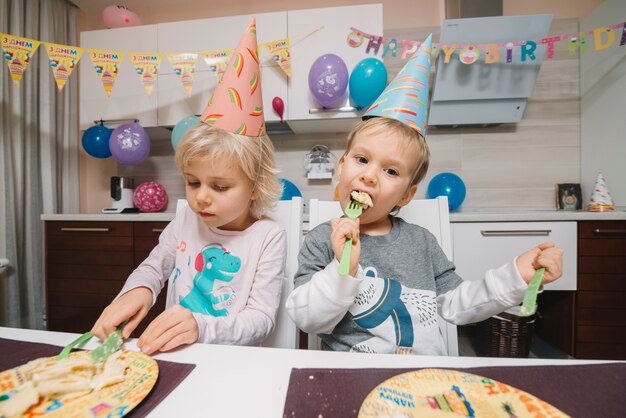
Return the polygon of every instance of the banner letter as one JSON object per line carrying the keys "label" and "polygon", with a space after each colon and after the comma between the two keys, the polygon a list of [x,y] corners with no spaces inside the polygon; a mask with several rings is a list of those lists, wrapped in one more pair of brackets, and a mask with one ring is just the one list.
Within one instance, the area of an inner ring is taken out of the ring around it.
{"label": "banner letter", "polygon": [[404,44],[402,56],[401,57],[403,60],[406,59],[407,55],[413,54],[417,49],[420,43],[416,41],[408,40],[404,40]]}
{"label": "banner letter", "polygon": [[380,47],[383,41],[382,35],[377,37],[373,35],[370,35],[369,41],[366,50],[366,54],[369,53],[370,49],[374,49],[373,54],[377,56]]}
{"label": "banner letter", "polygon": [[392,38],[387,45],[382,55],[382,58],[386,56],[388,52],[392,52],[391,53],[394,58],[396,55],[397,46],[397,42],[395,38]]}
{"label": "banner letter", "polygon": [[459,57],[460,61],[465,64],[472,64],[478,60],[479,56],[479,50],[473,45],[467,45],[462,48]]}
{"label": "banner letter", "polygon": [[441,49],[443,50],[444,54],[444,63],[449,63],[451,56],[454,52],[457,46],[458,45],[454,44],[450,46],[442,44],[441,45]]}
{"label": "banner letter", "polygon": [[[613,42],[615,38],[615,34],[613,30],[607,27],[601,27],[594,30],[594,41],[596,50],[603,50],[608,48]],[[607,32],[607,39],[605,43],[602,42],[602,34]]]}
{"label": "banner letter", "polygon": [[527,55],[532,60],[536,59],[534,52],[535,51],[537,46],[535,42],[533,41],[524,41],[523,43],[522,41],[521,56],[521,62],[525,62]]}
{"label": "banner letter", "polygon": [[485,63],[487,64],[491,64],[495,63],[499,61],[499,49],[497,44],[489,44],[485,46]]}

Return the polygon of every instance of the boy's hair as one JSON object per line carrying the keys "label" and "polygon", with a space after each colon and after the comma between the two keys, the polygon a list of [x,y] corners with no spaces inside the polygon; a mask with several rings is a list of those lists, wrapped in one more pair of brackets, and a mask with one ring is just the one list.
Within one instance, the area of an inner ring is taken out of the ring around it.
{"label": "boy's hair", "polygon": [[281,196],[282,188],[277,176],[278,171],[275,167],[274,149],[271,141],[268,136],[254,137],[244,136],[213,127],[204,123],[200,123],[188,131],[177,145],[175,155],[176,164],[181,173],[191,162],[208,159],[224,158],[235,161],[253,184],[258,198],[251,203],[251,214],[256,219],[262,218],[265,213],[274,206]]}
{"label": "boy's hair", "polygon": [[428,170],[430,157],[429,149],[425,140],[417,131],[397,120],[385,117],[371,117],[355,126],[348,136],[345,154],[349,152],[352,146],[354,138],[360,133],[378,133],[382,132],[388,136],[399,138],[406,147],[413,142],[417,144],[419,156],[418,157],[418,163],[413,174],[410,186],[418,184],[425,176]]}

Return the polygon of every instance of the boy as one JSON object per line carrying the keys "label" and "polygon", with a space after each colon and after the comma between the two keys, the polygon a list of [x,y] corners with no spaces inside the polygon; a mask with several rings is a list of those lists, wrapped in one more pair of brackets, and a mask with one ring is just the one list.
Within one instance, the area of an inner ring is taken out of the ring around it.
{"label": "boy", "polygon": [[[365,192],[371,197],[373,206],[366,208],[356,222],[344,217],[321,225],[309,232],[301,248],[294,289],[287,301],[288,313],[303,331],[321,334],[323,348],[342,351],[444,355],[445,349],[439,330],[437,314],[456,325],[480,321],[520,303],[536,268],[545,267],[544,284],[560,278],[562,268],[562,251],[550,243],[542,244],[524,253],[511,262],[497,269],[488,271],[484,279],[477,281],[463,281],[454,271],[454,265],[448,260],[432,235],[425,229],[391,216],[412,199],[428,169],[429,151],[424,139],[431,40],[430,36],[365,114],[364,119],[349,135],[346,152],[338,164],[338,190],[341,207],[347,207],[352,191]],[[353,241],[349,275],[338,274],[339,261],[347,238]]]}

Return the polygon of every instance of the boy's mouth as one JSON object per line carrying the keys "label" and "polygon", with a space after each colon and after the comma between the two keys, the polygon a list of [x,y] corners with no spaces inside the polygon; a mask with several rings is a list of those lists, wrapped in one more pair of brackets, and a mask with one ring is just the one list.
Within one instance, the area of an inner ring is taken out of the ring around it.
{"label": "boy's mouth", "polygon": [[350,196],[350,200],[353,200],[359,202],[363,206],[363,210],[367,210],[369,208],[374,206],[373,201],[370,194],[366,192],[356,189],[355,189],[351,191]]}

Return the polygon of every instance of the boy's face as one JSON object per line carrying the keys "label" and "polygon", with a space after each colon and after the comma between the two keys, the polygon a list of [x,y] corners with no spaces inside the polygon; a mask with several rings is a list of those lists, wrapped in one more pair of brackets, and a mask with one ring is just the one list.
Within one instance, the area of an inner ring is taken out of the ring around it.
{"label": "boy's face", "polygon": [[244,230],[254,222],[254,218],[250,214],[251,201],[257,198],[253,193],[253,184],[248,178],[237,163],[224,158],[217,159],[207,159],[192,161],[184,170],[186,197],[189,205],[200,217],[207,226],[219,228],[226,230]]}
{"label": "boy's face", "polygon": [[343,209],[350,202],[350,193],[354,190],[368,193],[372,199],[373,207],[366,209],[359,218],[361,226],[370,224],[373,228],[377,224],[388,224],[387,215],[396,206],[403,206],[411,200],[417,189],[417,185],[409,186],[418,163],[419,155],[418,148],[415,143],[410,143],[407,147],[401,139],[395,138],[384,132],[366,132],[359,132],[353,139],[352,146],[348,153],[341,158],[338,169],[339,183],[338,188],[339,200]]}

